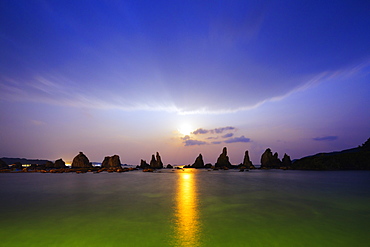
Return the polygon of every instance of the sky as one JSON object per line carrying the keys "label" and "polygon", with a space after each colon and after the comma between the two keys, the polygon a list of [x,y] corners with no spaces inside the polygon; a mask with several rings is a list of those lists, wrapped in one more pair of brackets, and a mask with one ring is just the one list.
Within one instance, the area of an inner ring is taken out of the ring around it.
{"label": "sky", "polygon": [[253,164],[259,164],[261,155],[267,147],[278,153],[280,158],[286,153],[295,159],[321,152],[330,152],[356,147],[370,138],[370,2],[353,0],[319,1],[190,1],[114,1],[1,0],[0,5],[0,157],[34,158],[55,160],[61,158],[69,163],[81,150],[92,162],[100,162],[107,156],[118,154],[122,163],[137,165],[141,159],[148,161],[155,152],[159,152],[165,164],[192,164],[200,152],[206,163],[215,163],[223,147],[227,147],[231,164],[240,164],[243,160],[244,153],[247,149]]}

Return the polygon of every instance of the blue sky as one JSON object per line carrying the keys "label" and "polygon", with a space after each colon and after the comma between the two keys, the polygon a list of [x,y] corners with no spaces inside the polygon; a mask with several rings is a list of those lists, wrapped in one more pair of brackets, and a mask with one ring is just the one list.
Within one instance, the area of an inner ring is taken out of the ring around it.
{"label": "blue sky", "polygon": [[[334,151],[359,145],[370,137],[370,113],[368,109],[370,90],[370,4],[364,1],[83,1],[1,1],[0,6],[0,156],[57,159],[71,160],[79,151],[84,151],[92,161],[102,161],[105,155],[119,154],[123,163],[138,164],[141,158],[149,160],[152,153],[159,151],[165,163],[180,164],[193,162],[201,152],[206,162],[214,163],[223,146],[228,146],[231,163],[241,163],[245,150],[249,150],[253,162],[258,164],[261,153],[269,147],[281,157],[285,152],[296,158],[324,151]],[[208,133],[197,134],[199,128]]]}

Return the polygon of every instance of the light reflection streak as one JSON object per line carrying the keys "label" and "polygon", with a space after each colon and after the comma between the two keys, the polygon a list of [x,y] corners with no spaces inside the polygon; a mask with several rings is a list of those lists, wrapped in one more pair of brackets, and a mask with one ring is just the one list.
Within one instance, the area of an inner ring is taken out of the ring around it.
{"label": "light reflection streak", "polygon": [[199,209],[198,194],[196,186],[196,181],[195,174],[191,170],[187,171],[186,170],[178,173],[178,182],[176,190],[175,217],[175,246],[200,246],[200,239],[201,227],[199,217]]}

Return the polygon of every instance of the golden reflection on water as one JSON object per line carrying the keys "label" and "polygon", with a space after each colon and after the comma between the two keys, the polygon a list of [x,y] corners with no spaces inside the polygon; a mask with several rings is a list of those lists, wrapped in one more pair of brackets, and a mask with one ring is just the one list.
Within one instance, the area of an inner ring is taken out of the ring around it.
{"label": "golden reflection on water", "polygon": [[175,246],[200,246],[200,239],[201,227],[199,218],[199,214],[198,195],[196,185],[196,180],[194,172],[191,170],[185,170],[178,173],[178,182],[176,190],[175,217]]}

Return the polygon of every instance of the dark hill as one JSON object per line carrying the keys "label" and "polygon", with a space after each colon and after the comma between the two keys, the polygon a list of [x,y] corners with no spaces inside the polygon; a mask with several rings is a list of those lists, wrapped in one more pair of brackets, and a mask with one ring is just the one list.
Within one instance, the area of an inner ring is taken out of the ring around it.
{"label": "dark hill", "polygon": [[7,165],[9,165],[13,164],[17,162],[20,162],[22,164],[35,164],[42,165],[47,163],[49,161],[47,160],[32,159],[18,158],[10,158],[4,157],[0,159],[7,163]]}
{"label": "dark hill", "polygon": [[342,151],[337,152],[325,153],[319,153],[312,156],[305,157],[294,161],[292,165],[292,169],[305,170],[370,170],[370,137],[364,144],[356,148],[347,149]]}

